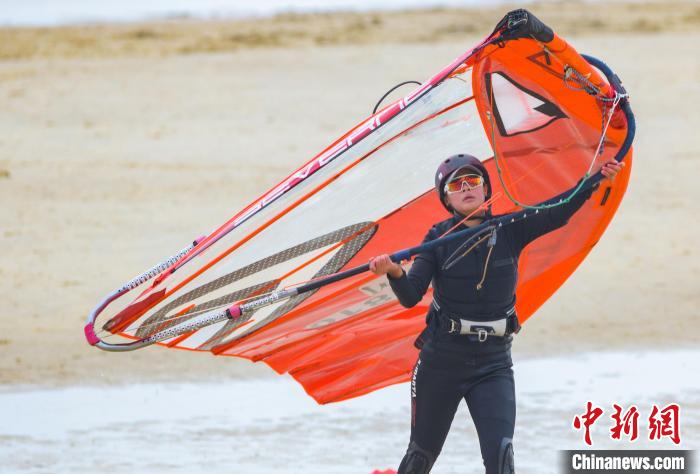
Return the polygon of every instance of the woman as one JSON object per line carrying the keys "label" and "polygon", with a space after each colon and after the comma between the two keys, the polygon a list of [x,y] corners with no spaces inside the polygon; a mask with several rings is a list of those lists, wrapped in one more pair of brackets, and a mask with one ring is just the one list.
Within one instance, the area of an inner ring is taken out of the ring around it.
{"label": "woman", "polygon": [[[421,350],[411,379],[412,417],[410,443],[399,468],[399,474],[427,474],[440,452],[461,399],[465,399],[478,434],[483,461],[487,474],[514,473],[512,441],[516,409],[511,354],[512,334],[520,330],[514,308],[519,254],[529,242],[564,225],[592,194],[593,189],[578,192],[567,204],[544,210],[494,231],[489,230],[468,242],[454,242],[417,256],[408,274],[385,254],[371,259],[369,269],[378,275],[387,274],[392,289],[403,306],[412,307],[421,300],[432,280],[433,300],[427,318],[427,327],[415,343]],[[443,205],[454,216],[433,226],[425,238],[425,242],[438,238],[445,233],[479,225],[491,218],[488,202],[492,189],[487,171],[477,158],[462,154],[448,158],[438,168],[435,179],[436,189]],[[625,164],[613,160],[603,165],[602,174],[612,180]]]}

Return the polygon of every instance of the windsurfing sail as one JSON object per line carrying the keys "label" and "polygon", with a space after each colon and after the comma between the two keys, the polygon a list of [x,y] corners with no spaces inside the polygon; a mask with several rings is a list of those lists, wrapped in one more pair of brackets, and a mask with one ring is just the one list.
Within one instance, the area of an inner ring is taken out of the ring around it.
{"label": "windsurfing sail", "polygon": [[[501,27],[407,95],[370,116],[218,228],[111,294],[91,313],[85,330],[89,343],[108,350],[129,350],[155,341],[164,346],[263,361],[279,373],[290,373],[319,404],[342,400],[407,380],[418,353],[412,342],[425,325],[424,317],[431,299],[430,289],[418,306],[406,309],[397,302],[385,278],[359,271],[298,293],[279,290],[331,277],[367,262],[370,257],[417,245],[435,222],[448,218],[433,189],[433,175],[439,163],[453,154],[468,153],[481,159],[493,179],[493,213],[526,217],[528,211],[553,198],[547,205],[554,205],[587,184],[601,180],[597,170],[609,159],[624,159],[628,165],[613,182],[603,182],[566,226],[531,243],[520,256],[516,308],[522,324],[561,286],[603,234],[624,195],[631,167],[634,121],[621,83],[602,62],[581,56],[556,34],[549,40],[512,35],[512,24]],[[246,310],[233,315],[226,308],[240,308],[247,303]],[[134,342],[105,342],[123,337]]]}

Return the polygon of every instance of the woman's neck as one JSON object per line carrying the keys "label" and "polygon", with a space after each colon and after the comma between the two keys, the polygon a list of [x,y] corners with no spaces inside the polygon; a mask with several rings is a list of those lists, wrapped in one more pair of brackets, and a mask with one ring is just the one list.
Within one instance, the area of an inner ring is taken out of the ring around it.
{"label": "woman's neck", "polygon": [[474,227],[479,225],[484,221],[483,217],[473,217],[469,219],[463,222],[468,227]]}
{"label": "woman's neck", "polygon": [[485,220],[483,215],[469,217],[469,219],[465,219],[465,216],[455,211],[454,216],[459,220],[460,224],[464,225],[468,227],[474,227],[479,225]]}

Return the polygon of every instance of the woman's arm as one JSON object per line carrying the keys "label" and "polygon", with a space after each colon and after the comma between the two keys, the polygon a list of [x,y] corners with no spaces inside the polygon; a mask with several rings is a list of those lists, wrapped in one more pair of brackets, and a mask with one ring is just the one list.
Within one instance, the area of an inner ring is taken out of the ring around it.
{"label": "woman's arm", "polygon": [[[536,214],[531,215],[527,218],[513,224],[511,230],[516,240],[519,244],[520,248],[524,248],[528,243],[545,234],[555,230],[567,224],[569,220],[583,205],[591,196],[593,192],[597,186],[578,193],[567,203],[547,209],[541,210]],[[619,171],[625,166],[624,162],[618,163],[615,159],[605,164],[600,172],[612,181]]]}
{"label": "woman's arm", "polygon": [[[370,260],[370,270],[377,275],[381,275],[386,274],[392,289],[402,306],[409,308],[415,306],[424,296],[433,278],[435,266],[435,257],[433,251],[419,254],[415,257],[413,265],[407,274],[401,266],[391,261],[388,255],[381,255]],[[424,243],[432,240],[432,231],[424,238]]]}

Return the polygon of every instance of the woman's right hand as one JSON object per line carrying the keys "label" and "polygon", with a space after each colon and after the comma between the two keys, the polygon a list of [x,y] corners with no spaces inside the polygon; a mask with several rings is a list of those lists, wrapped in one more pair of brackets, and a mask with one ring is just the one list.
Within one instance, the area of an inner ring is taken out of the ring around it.
{"label": "woman's right hand", "polygon": [[379,275],[389,274],[393,278],[400,278],[403,273],[403,268],[399,264],[392,262],[388,254],[384,254],[370,259],[369,268],[374,274]]}

